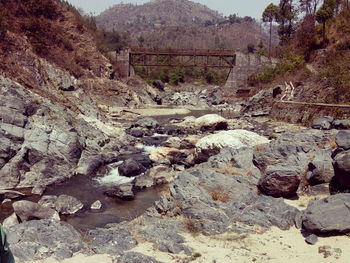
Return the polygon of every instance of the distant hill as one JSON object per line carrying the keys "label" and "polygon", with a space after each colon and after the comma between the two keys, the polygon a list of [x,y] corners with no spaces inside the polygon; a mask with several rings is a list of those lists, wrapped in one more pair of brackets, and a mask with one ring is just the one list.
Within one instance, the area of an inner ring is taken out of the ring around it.
{"label": "distant hill", "polygon": [[124,4],[120,4],[113,6],[96,17],[96,22],[98,27],[107,31],[126,32],[130,36],[129,44],[133,46],[140,46],[170,48],[179,48],[244,49],[250,44],[256,45],[261,41],[266,42],[266,35],[260,24],[250,17],[241,18],[235,15],[224,17],[216,11],[210,9],[204,5],[185,0],[154,0],[142,5]]}
{"label": "distant hill", "polygon": [[215,23],[223,17],[216,11],[214,11],[203,5],[186,0],[154,0],[143,5],[123,4],[118,4],[101,13],[96,19],[98,26],[108,31],[115,30],[128,30],[133,32],[138,31],[150,30],[158,28],[162,26],[171,25],[202,25],[209,21]]}

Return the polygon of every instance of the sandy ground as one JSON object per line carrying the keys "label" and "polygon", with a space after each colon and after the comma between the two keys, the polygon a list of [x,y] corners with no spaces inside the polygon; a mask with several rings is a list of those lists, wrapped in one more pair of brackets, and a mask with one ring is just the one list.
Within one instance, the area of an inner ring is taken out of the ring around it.
{"label": "sandy ground", "polygon": [[[277,228],[273,228],[261,234],[244,235],[230,234],[226,233],[221,235],[210,237],[199,235],[184,234],[188,245],[193,248],[198,257],[194,259],[183,254],[174,255],[157,251],[153,249],[153,244],[149,243],[142,243],[132,250],[155,258],[165,263],[185,263],[189,262],[206,263],[249,263],[253,262],[264,263],[350,263],[350,238],[346,236],[327,237],[325,238],[320,237],[318,243],[312,246],[305,243],[303,236],[300,234],[300,230],[293,228],[287,231],[283,231]],[[112,257],[107,255],[97,255],[91,256],[75,255],[73,258],[62,261],[62,263],[112,263]],[[320,246],[330,246],[332,255],[325,258],[323,254],[318,251]],[[47,260],[31,262],[32,263],[59,263],[52,258]],[[340,253],[338,249],[342,249]]]}

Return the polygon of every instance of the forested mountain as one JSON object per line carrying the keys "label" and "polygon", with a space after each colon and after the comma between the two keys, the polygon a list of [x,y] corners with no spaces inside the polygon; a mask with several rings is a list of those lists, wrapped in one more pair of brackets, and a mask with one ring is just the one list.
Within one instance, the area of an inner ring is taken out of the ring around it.
{"label": "forested mountain", "polygon": [[96,22],[98,27],[106,31],[114,31],[122,33],[129,36],[129,41],[130,45],[135,46],[174,48],[191,48],[242,49],[246,48],[248,44],[258,45],[260,41],[266,42],[267,37],[260,24],[250,17],[241,18],[234,14],[228,17],[224,17],[216,11],[210,9],[203,5],[186,0],[155,0],[142,5],[124,4],[119,4],[112,7],[96,17]]}

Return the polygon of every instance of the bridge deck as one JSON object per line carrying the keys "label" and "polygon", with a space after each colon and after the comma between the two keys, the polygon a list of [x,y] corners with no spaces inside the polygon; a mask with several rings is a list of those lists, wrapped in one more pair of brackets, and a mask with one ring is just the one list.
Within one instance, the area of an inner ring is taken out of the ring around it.
{"label": "bridge deck", "polygon": [[181,56],[202,56],[223,57],[234,57],[235,55],[235,50],[221,50],[199,49],[161,49],[147,48],[133,47],[131,48],[130,49],[130,54],[135,55],[154,55]]}

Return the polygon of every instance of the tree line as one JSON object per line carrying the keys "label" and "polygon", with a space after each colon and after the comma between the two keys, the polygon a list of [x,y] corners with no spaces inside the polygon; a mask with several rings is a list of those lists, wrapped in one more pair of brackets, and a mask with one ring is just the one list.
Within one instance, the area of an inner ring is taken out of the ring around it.
{"label": "tree line", "polygon": [[269,53],[271,56],[271,40],[273,24],[277,22],[278,28],[278,33],[282,45],[288,42],[297,31],[298,26],[302,27],[302,30],[311,31],[315,30],[315,26],[316,22],[322,25],[322,29],[323,41],[326,42],[326,26],[327,22],[340,12],[343,9],[349,8],[349,0],[280,0],[280,4],[276,5],[272,3],[266,7],[262,15],[263,22],[269,23],[270,27]]}

